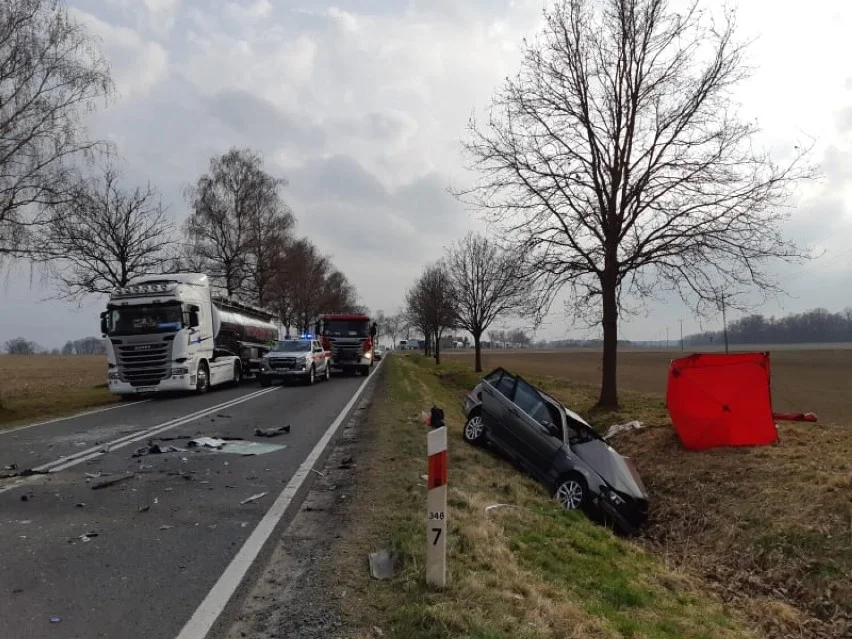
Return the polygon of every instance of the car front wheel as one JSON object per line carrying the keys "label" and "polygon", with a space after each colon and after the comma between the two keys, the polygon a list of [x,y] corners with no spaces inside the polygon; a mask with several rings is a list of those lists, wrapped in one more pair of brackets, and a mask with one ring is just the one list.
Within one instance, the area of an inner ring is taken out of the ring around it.
{"label": "car front wheel", "polygon": [[463,430],[463,437],[466,442],[475,445],[481,444],[484,439],[485,431],[484,423],[481,416],[478,412],[472,414],[467,421]]}
{"label": "car front wheel", "polygon": [[570,474],[561,478],[557,483],[554,492],[554,496],[563,508],[569,511],[578,510],[584,507],[586,503],[588,492],[586,484],[582,477],[577,474]]}

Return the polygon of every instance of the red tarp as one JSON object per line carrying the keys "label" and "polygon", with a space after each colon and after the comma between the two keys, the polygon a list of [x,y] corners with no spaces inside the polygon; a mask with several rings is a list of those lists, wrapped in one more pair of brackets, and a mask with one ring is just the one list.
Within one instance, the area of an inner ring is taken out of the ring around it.
{"label": "red tarp", "polygon": [[738,353],[734,354],[696,354],[672,361],[670,365],[666,398],[668,411],[678,435],[686,448],[696,450],[725,446],[754,446],[774,443],[778,437],[771,410],[769,353]]}

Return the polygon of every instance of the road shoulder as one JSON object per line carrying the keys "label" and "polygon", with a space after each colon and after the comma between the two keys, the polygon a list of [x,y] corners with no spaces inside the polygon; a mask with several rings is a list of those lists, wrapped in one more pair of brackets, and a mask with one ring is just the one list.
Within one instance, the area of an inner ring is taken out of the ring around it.
{"label": "road shoulder", "polygon": [[344,621],[341,616],[340,592],[334,559],[339,551],[339,544],[351,522],[351,506],[358,487],[358,464],[368,453],[372,439],[368,409],[377,393],[382,393],[386,366],[373,374],[380,376],[371,383],[338,434],[322,468],[317,470],[317,475],[298,511],[280,535],[266,565],[257,575],[231,617],[233,621],[217,636],[229,639],[287,637],[293,639],[325,639],[343,635]]}

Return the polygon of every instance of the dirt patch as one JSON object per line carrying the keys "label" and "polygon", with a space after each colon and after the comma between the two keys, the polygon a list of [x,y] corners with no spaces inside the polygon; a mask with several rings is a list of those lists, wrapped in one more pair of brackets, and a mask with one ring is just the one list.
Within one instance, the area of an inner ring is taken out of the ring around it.
{"label": "dirt patch", "polygon": [[[771,351],[773,407],[777,411],[815,412],[823,423],[850,425],[852,421],[852,398],[849,393],[848,380],[852,378],[852,348],[815,350],[780,349]],[[539,351],[517,350],[483,351],[483,365],[486,370],[499,366],[504,366],[521,374],[543,377],[553,377],[598,387],[601,373],[600,352],[590,350],[566,349],[558,351]],[[678,351],[621,350],[619,354],[618,376],[621,389],[660,395],[665,394],[669,361],[683,355]],[[473,354],[467,351],[447,353],[448,359],[460,360],[472,368]]]}

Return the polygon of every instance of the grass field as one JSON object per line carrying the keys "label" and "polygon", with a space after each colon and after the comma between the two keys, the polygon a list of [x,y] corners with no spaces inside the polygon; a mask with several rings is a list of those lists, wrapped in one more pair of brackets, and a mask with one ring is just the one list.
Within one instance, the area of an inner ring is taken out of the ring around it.
{"label": "grass field", "polygon": [[[613,445],[635,459],[652,497],[651,520],[640,542],[666,560],[667,564],[699,578],[727,602],[739,609],[765,637],[852,637],[852,440],[849,436],[852,408],[847,382],[852,378],[852,351],[780,351],[772,353],[773,405],[780,410],[812,410],[820,416],[821,424],[781,424],[779,444],[767,447],[690,452],[682,448],[669,422],[664,400],[667,364],[673,353],[637,351],[623,353],[620,360],[621,411],[615,414],[593,412],[599,380],[599,353],[575,351],[553,352],[488,352],[485,368],[502,365],[529,377],[602,428],[638,418],[649,427],[617,436]],[[459,387],[459,396],[476,381],[468,377],[473,363],[470,354],[453,353],[449,359],[454,371],[443,374]]]}
{"label": "grass field", "polygon": [[0,428],[11,426],[19,423],[44,419],[115,402],[117,398],[108,391],[106,383],[106,359],[102,356],[24,356],[0,355]]}
{"label": "grass field", "polygon": [[[566,513],[554,503],[544,489],[489,452],[463,444],[461,433],[463,419],[458,400],[476,377],[458,364],[438,367],[420,356],[391,356],[386,364],[385,379],[369,412],[372,440],[370,457],[359,460],[358,489],[351,507],[353,526],[346,531],[336,572],[348,619],[363,638],[381,636],[408,639],[457,638],[486,639],[581,638],[720,639],[756,636],[745,627],[744,616],[727,608],[692,577],[637,544],[625,541],[574,513]],[[449,432],[448,556],[450,585],[442,591],[424,587],[425,529],[425,428],[420,415],[434,403],[445,408]],[[365,569],[365,555],[384,547],[397,550],[401,560],[397,576],[390,582],[373,581]],[[485,512],[489,504],[513,505]]]}
{"label": "grass field", "polygon": [[[821,422],[852,425],[852,394],[849,389],[852,378],[852,348],[807,350],[787,349],[771,351],[771,375],[773,407],[777,411],[816,412]],[[566,349],[558,351],[507,350],[483,351],[483,365],[487,369],[502,365],[521,374],[564,379],[580,384],[600,386],[600,355],[599,351]],[[679,351],[626,350],[619,353],[619,384],[622,389],[657,395],[665,395],[669,361],[682,355]],[[473,352],[467,351],[448,351],[444,356],[473,364]]]}

